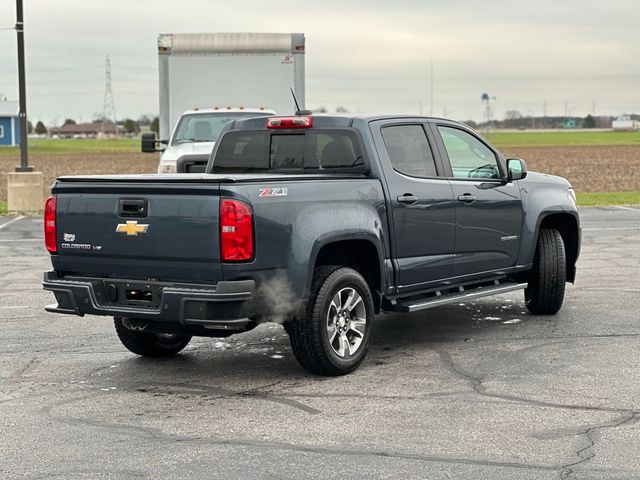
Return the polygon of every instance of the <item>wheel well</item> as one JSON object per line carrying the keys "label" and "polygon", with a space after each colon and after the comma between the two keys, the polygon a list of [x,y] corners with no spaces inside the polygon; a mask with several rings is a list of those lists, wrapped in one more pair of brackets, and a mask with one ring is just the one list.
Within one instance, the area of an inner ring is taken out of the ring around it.
{"label": "wheel well", "polygon": [[[359,272],[365,279],[375,298],[380,296],[374,292],[381,292],[382,288],[381,281],[380,259],[376,248],[372,242],[365,240],[344,240],[330,243],[323,246],[319,252],[314,267],[315,268],[328,265],[337,265],[349,267]],[[378,311],[380,302],[376,301],[376,311]]]}
{"label": "wheel well", "polygon": [[575,265],[579,251],[579,237],[577,220],[573,215],[564,213],[558,213],[546,216],[541,223],[539,229],[546,228],[552,228],[558,230],[562,237],[565,248],[567,273],[567,281],[574,282],[576,272]]}

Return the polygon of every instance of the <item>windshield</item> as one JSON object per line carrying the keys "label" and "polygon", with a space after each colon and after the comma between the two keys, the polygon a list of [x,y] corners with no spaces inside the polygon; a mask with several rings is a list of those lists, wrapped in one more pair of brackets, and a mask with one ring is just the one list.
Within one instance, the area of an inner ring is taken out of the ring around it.
{"label": "windshield", "polygon": [[184,143],[201,142],[215,142],[217,139],[223,127],[227,122],[242,118],[258,117],[271,115],[269,112],[214,112],[210,113],[197,113],[184,115],[179,122],[171,145],[176,145]]}

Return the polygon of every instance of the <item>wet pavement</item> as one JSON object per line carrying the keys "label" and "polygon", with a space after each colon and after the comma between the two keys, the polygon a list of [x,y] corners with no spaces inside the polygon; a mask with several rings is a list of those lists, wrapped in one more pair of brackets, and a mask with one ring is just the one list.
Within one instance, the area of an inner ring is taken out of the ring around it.
{"label": "wet pavement", "polygon": [[250,332],[225,339],[194,339],[184,352],[172,359],[152,360],[134,356],[120,345],[110,318],[51,315],[42,310],[54,297],[40,288],[42,272],[51,268],[41,238],[41,220],[0,218],[0,479],[242,478],[247,479],[351,478],[634,479],[640,475],[640,208],[614,207],[582,210],[583,244],[576,285],[568,285],[564,308],[554,317],[537,317],[525,312],[522,291],[430,310],[423,313],[378,316],[370,354],[359,370],[345,377],[327,378],[310,375],[293,358],[284,329],[277,324],[265,324]]}

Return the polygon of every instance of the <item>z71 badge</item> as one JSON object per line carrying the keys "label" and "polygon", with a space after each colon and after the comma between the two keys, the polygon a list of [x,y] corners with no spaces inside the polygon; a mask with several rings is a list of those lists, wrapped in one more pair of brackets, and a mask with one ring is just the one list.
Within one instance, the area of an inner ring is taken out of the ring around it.
{"label": "z71 badge", "polygon": [[288,194],[288,190],[287,188],[279,187],[274,188],[264,187],[266,188],[261,188],[259,193],[259,197],[268,197],[287,196]]}

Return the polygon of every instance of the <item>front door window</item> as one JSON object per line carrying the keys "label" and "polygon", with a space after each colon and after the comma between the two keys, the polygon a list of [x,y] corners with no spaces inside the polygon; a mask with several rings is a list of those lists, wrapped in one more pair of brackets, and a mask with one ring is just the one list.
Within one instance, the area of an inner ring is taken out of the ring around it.
{"label": "front door window", "polygon": [[500,173],[496,156],[492,150],[474,136],[460,129],[444,126],[437,126],[446,149],[453,172],[453,177],[457,178],[474,179],[500,179]]}

